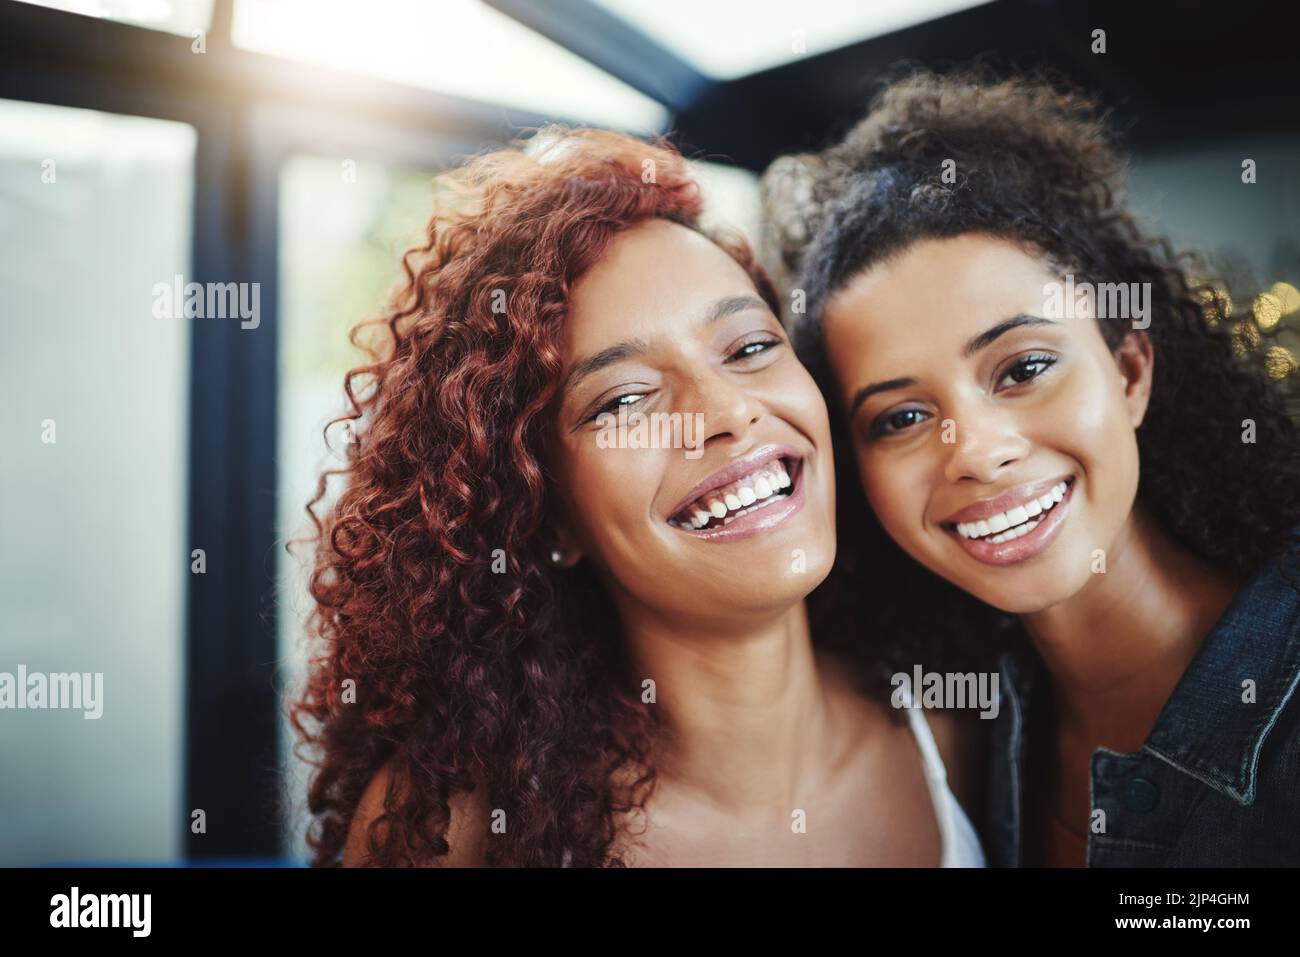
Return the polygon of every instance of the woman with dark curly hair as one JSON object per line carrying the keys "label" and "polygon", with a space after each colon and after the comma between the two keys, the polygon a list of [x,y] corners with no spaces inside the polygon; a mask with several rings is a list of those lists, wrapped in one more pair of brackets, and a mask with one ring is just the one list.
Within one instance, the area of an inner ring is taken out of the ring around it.
{"label": "woman with dark curly hair", "polygon": [[1146,238],[1120,200],[1122,161],[1093,102],[1043,82],[921,72],[891,83],[844,141],[820,154],[783,158],[763,179],[768,220],[794,287],[793,341],[830,401],[840,472],[839,559],[826,584],[812,599],[813,620],[860,620],[869,652],[903,670],[997,665],[1003,703],[995,722],[986,844],[996,865],[1300,865],[1300,602],[1296,528],[1300,518],[1300,440],[1279,396],[1248,357],[1236,356],[1218,295],[1191,282],[1165,242]]}
{"label": "woman with dark curly hair", "polygon": [[708,238],[699,228],[701,195],[673,149],[606,132],[547,130],[520,147],[482,156],[448,177],[424,244],[404,257],[406,280],[370,346],[374,360],[346,376],[355,429],[342,494],[317,526],[314,633],[324,643],[292,717],[317,766],[309,794],[316,864],[590,866],[664,864],[982,864],[975,833],[941,780],[945,755],[958,791],[968,779],[957,721],[905,722],[866,693],[863,675],[812,638],[803,600],[831,569],[835,548],[832,454],[824,399],[789,347],[771,285],[743,244]]}

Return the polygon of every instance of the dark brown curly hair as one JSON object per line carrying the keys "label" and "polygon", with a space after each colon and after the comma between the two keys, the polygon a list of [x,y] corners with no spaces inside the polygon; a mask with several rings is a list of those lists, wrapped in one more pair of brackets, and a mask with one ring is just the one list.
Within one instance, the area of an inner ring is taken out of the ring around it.
{"label": "dark brown curly hair", "polygon": [[[371,357],[344,378],[350,411],[330,425],[351,419],[346,468],[322,474],[308,511],[316,528],[310,636],[316,644],[306,688],[290,709],[299,754],[314,765],[307,803],[314,818],[308,836],[316,866],[338,865],[360,799],[377,771],[390,764],[393,782],[366,837],[373,865],[428,863],[449,852],[450,797],[483,786],[490,805],[506,812],[507,834],[489,842],[486,863],[494,865],[617,866],[615,813],[641,806],[656,777],[649,754],[657,725],[632,674],[611,601],[586,565],[562,571],[549,560],[548,518],[555,505],[545,451],[563,366],[558,342],[574,283],[600,259],[618,232],[657,217],[700,230],[701,196],[682,156],[664,141],[646,142],[610,132],[549,127],[510,148],[483,155],[443,177],[425,243],[403,255],[404,282],[384,315],[357,325],[351,336]],[[746,270],[774,312],[780,312],[773,288],[742,241],[710,236]],[[341,475],[345,488],[323,518],[318,514],[330,477]],[[354,680],[355,702],[342,692]]]}
{"label": "dark brown curly hair", "polygon": [[[835,569],[809,603],[814,624],[860,621],[859,650],[904,669],[918,660],[946,662],[955,669],[985,664],[999,649],[1024,640],[1012,619],[938,578],[897,547],[875,518],[862,492],[845,416],[837,401],[822,341],[820,316],[827,299],[862,271],[920,240],[983,232],[1045,255],[1057,270],[1094,282],[1149,282],[1153,294],[1148,334],[1158,361],[1148,412],[1137,434],[1140,458],[1139,501],[1177,543],[1214,566],[1246,574],[1288,546],[1300,521],[1300,437],[1281,397],[1254,355],[1239,355],[1232,336],[1245,330],[1224,309],[1229,299],[1222,284],[1189,279],[1189,267],[1205,268],[1190,254],[1176,255],[1166,240],[1145,235],[1122,201],[1124,159],[1106,115],[1092,98],[1046,75],[1000,78],[981,65],[944,75],[920,69],[888,82],[860,123],[838,144],[820,153],[781,158],[764,174],[765,244],[774,249],[775,271],[806,296],[804,313],[790,317],[796,350],[819,382],[830,407],[837,466],[840,545]],[[1113,350],[1131,329],[1126,319],[1098,319],[1102,336]],[[1241,441],[1245,419],[1255,422],[1255,443]]]}

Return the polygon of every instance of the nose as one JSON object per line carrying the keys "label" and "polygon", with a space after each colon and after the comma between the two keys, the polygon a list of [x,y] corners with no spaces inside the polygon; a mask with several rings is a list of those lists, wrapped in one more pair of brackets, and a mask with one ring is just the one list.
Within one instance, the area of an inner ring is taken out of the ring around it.
{"label": "nose", "polygon": [[728,440],[734,441],[743,440],[766,412],[762,401],[742,383],[715,372],[694,376],[684,398],[687,411],[703,413],[703,435],[705,445]]}
{"label": "nose", "polygon": [[995,481],[1008,469],[1023,459],[1029,451],[1029,445],[1013,416],[1008,413],[985,408],[977,410],[968,410],[953,418],[956,433],[951,452],[945,464],[945,478],[951,482],[973,481],[987,484]]}

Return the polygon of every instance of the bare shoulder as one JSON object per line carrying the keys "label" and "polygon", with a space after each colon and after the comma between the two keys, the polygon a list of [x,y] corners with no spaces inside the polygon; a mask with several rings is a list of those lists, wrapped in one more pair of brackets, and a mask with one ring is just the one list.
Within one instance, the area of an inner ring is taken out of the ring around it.
{"label": "bare shoulder", "polygon": [[[449,851],[447,855],[419,861],[417,866],[444,867],[471,867],[484,866],[491,811],[489,807],[486,787],[480,780],[472,792],[458,792],[449,799],[451,818],[447,834]],[[403,795],[410,782],[396,775],[392,758],[372,778],[362,796],[350,825],[343,856],[343,866],[348,867],[368,866],[369,860],[369,834],[372,823],[383,815],[386,797],[393,788]],[[379,827],[379,837],[382,842],[386,825],[381,823]]]}
{"label": "bare shoulder", "polygon": [[973,817],[982,812],[991,738],[991,721],[980,718],[978,712],[967,710],[963,711],[926,709],[924,713],[945,767],[950,788],[968,814]]}

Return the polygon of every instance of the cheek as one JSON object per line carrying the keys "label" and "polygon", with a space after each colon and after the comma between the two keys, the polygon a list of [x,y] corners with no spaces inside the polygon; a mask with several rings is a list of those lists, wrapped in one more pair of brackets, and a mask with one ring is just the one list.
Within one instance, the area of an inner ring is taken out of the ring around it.
{"label": "cheek", "polygon": [[1107,355],[1076,366],[1072,371],[1066,387],[1059,392],[1054,401],[1043,408],[1042,429],[1052,438],[1048,440],[1055,449],[1070,456],[1080,463],[1087,475],[1089,487],[1096,493],[1127,495],[1135,489],[1138,469],[1136,439],[1118,371]]}
{"label": "cheek", "polygon": [[803,365],[795,360],[783,364],[779,374],[773,378],[767,389],[770,403],[793,421],[802,425],[823,448],[829,448],[829,415],[825,400],[812,376]]}
{"label": "cheek", "polygon": [[[570,520],[573,529],[590,551],[601,554],[617,547],[617,542],[628,537],[629,529],[637,525],[643,526],[656,490],[659,463],[653,460],[658,450],[630,448],[602,448],[596,445],[594,435],[584,445],[569,455],[564,472]],[[616,433],[611,433],[611,441],[617,441]]]}

